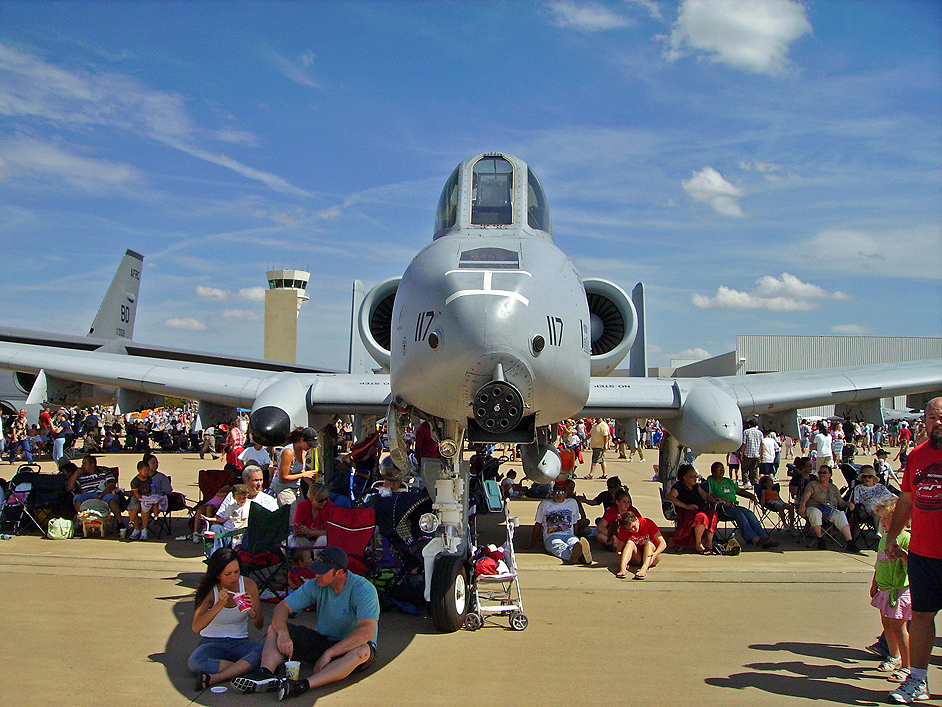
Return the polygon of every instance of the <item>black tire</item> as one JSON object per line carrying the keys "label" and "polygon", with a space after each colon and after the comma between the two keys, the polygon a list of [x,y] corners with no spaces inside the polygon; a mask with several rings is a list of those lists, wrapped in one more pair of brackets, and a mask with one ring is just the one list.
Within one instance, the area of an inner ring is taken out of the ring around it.
{"label": "black tire", "polygon": [[464,623],[464,628],[469,631],[475,631],[482,628],[484,621],[482,615],[477,613],[468,613],[465,618]]}
{"label": "black tire", "polygon": [[526,615],[518,611],[510,614],[509,623],[511,628],[517,631],[522,631],[526,629],[528,625],[528,619]]}
{"label": "black tire", "polygon": [[465,566],[461,556],[443,555],[435,562],[430,590],[431,600],[430,604],[433,623],[438,630],[444,632],[455,632],[463,626],[469,603],[469,590]]}

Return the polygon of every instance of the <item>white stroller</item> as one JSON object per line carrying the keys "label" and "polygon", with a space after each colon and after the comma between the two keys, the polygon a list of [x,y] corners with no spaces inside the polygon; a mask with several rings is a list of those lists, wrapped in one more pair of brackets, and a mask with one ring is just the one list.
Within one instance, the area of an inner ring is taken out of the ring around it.
{"label": "white stroller", "polygon": [[524,612],[513,543],[514,530],[519,524],[519,518],[509,517],[506,502],[503,507],[508,539],[501,548],[503,552],[503,563],[508,571],[497,574],[476,574],[471,586],[469,610],[465,617],[464,626],[468,631],[475,631],[483,626],[487,617],[504,615],[508,616],[510,628],[521,632],[528,627],[528,619]]}

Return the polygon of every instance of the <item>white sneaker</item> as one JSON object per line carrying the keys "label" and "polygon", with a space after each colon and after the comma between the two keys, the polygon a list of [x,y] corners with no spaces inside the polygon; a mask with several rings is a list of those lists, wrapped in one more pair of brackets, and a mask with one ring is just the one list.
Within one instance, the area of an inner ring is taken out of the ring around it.
{"label": "white sneaker", "polygon": [[132,540],[136,540],[140,539],[141,535],[141,531],[140,530],[135,528],[131,534],[128,539],[134,541]]}
{"label": "white sneaker", "polygon": [[148,531],[147,529],[143,529],[140,534],[140,539],[144,541],[148,540]]}
{"label": "white sneaker", "polygon": [[909,704],[918,701],[924,701],[930,698],[926,680],[915,679],[911,674],[900,687],[889,693],[890,700],[902,704]]}
{"label": "white sneaker", "polygon": [[877,670],[883,672],[893,672],[901,666],[901,656],[893,657],[891,656],[884,659],[878,666]]}
{"label": "white sneaker", "polygon": [[192,542],[195,543],[201,543],[203,540],[202,536],[200,533],[194,532],[192,535]]}

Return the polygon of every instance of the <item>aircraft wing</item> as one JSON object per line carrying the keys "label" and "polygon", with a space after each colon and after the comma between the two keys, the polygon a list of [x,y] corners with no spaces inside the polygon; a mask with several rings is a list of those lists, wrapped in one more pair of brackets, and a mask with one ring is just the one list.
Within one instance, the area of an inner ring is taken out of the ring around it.
{"label": "aircraft wing", "polygon": [[593,377],[589,397],[582,414],[590,417],[639,418],[656,418],[662,420],[675,437],[699,453],[732,451],[742,440],[741,416],[763,415],[764,427],[777,428],[797,437],[797,409],[825,405],[836,405],[840,409],[865,413],[879,409],[881,398],[938,390],[942,390],[942,358],[919,361],[711,378],[650,379],[642,378]]}
{"label": "aircraft wing", "polygon": [[[260,370],[208,363],[176,361],[144,356],[131,356],[100,351],[62,350],[47,346],[13,343],[0,341],[0,368],[96,385],[105,386],[151,395],[183,397],[233,407],[251,408],[261,401],[277,401],[287,409],[297,409],[297,420],[292,416],[292,423],[306,424],[307,412],[328,414],[357,412],[383,414],[388,406],[389,392],[389,376],[367,374],[359,375],[302,373]],[[292,397],[290,403],[281,399],[286,396]]]}

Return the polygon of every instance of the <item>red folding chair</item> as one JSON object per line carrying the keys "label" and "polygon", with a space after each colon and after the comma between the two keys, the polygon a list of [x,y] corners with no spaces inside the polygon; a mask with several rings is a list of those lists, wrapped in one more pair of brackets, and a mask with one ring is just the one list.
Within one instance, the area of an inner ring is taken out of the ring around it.
{"label": "red folding chair", "polygon": [[348,570],[357,574],[364,575],[373,568],[370,552],[376,526],[374,509],[368,508],[347,508],[332,506],[328,512],[326,523],[328,546],[335,546],[344,550],[348,556]]}

